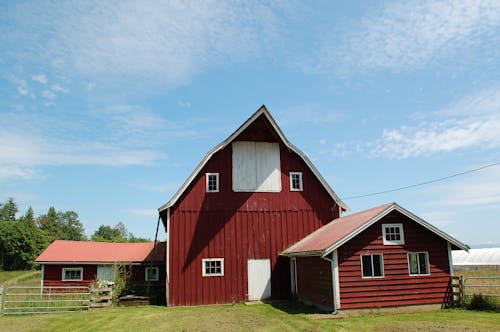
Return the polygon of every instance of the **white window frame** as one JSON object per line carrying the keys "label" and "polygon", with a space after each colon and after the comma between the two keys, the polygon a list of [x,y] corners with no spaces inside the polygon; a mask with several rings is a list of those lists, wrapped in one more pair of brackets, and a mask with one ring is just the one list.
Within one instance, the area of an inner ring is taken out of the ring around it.
{"label": "white window frame", "polygon": [[[206,259],[202,259],[202,276],[205,277],[224,276],[224,259],[222,258],[204,258]],[[221,272],[219,273],[207,273],[205,267],[205,263],[209,263],[207,262],[220,262],[221,266]]]}
{"label": "white window frame", "polygon": [[[373,254],[364,254],[360,255],[361,273],[362,278],[365,279],[385,278],[384,261],[383,254],[375,253]],[[374,268],[373,261],[373,256],[375,256],[376,255],[381,256],[381,271],[382,275],[380,276],[373,276],[373,266]],[[364,276],[363,261],[363,256],[371,256],[371,262],[372,276]]]}
{"label": "white window frame", "polygon": [[[83,281],[83,268],[81,267],[73,267],[69,268],[62,268],[62,281]],[[79,271],[80,273],[80,278],[78,279],[66,279],[65,276],[67,271]]]}
{"label": "white window frame", "polygon": [[[145,281],[159,281],[159,267],[146,267],[145,270]],[[148,271],[149,271],[151,270],[155,271],[154,278],[150,279],[148,279]]]}
{"label": "white window frame", "polygon": [[[382,224],[382,228],[383,242],[384,245],[400,245],[405,243],[404,239],[404,235],[403,224],[401,223],[395,223],[393,224]],[[387,228],[390,227],[399,228],[400,232],[400,240],[387,240],[386,237],[386,228]]]}
{"label": "white window frame", "polygon": [[[303,191],[303,181],[302,172],[290,172],[289,175],[290,187],[290,191]],[[294,175],[298,175],[299,179],[299,188],[294,188],[292,178]]]}
{"label": "white window frame", "polygon": [[[219,173],[206,173],[206,192],[219,192]],[[210,176],[215,176],[216,180],[216,189],[214,190],[210,190],[209,187],[209,180]]]}
{"label": "white window frame", "polygon": [[[408,267],[408,272],[410,276],[428,276],[432,273],[430,273],[429,254],[427,251],[421,251],[419,252],[409,252],[407,253]],[[410,255],[412,254],[416,254],[417,255],[417,259],[418,273],[414,274],[411,273],[410,259]],[[420,273],[419,254],[423,254],[421,253],[425,254],[426,264],[428,272],[429,273]]]}

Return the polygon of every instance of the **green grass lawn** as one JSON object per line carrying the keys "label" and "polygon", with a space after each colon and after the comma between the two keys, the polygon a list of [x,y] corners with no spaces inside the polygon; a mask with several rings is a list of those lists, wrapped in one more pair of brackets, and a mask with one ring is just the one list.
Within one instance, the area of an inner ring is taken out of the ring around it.
{"label": "green grass lawn", "polygon": [[27,270],[29,271],[0,271],[0,285],[6,286],[11,285],[33,285],[37,286],[40,285],[40,271]]}
{"label": "green grass lawn", "polygon": [[16,316],[0,316],[0,331],[49,331],[66,330],[89,331],[137,331],[271,331],[415,331],[500,331],[500,314],[489,312],[477,312],[458,309],[437,310],[428,312],[374,314],[343,318],[326,314],[310,314],[308,307],[264,304],[246,305],[241,304],[230,306],[175,307],[171,308],[157,306],[131,307],[117,307],[63,314]]}

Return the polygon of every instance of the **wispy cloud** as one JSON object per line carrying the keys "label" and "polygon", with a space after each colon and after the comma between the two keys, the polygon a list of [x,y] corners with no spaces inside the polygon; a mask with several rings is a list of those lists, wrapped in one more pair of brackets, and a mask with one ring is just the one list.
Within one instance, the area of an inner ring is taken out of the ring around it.
{"label": "wispy cloud", "polygon": [[55,93],[49,90],[44,90],[43,92],[42,90],[41,96],[46,99],[54,99],[58,96]]}
{"label": "wispy cloud", "polygon": [[59,84],[53,84],[51,87],[52,91],[57,92],[64,93],[68,93],[69,91],[70,90],[64,87]]}
{"label": "wispy cloud", "polygon": [[32,76],[32,80],[44,85],[48,82],[48,80],[45,75],[41,74],[37,74],[39,75],[34,75]]}
{"label": "wispy cloud", "polygon": [[[11,4],[0,18],[9,24],[17,27],[14,34],[4,34],[0,41],[12,47],[5,56],[20,57],[26,61],[50,66],[68,74],[75,72],[90,77],[101,79],[131,79],[130,85],[138,79],[177,85],[182,83],[205,67],[223,63],[243,61],[250,57],[259,57],[278,35],[278,27],[280,23],[278,10],[286,4],[270,4],[258,2],[241,2],[206,0],[193,3],[184,1],[152,2],[124,1],[61,3],[42,2],[26,4]],[[12,38],[25,42],[16,45]],[[47,81],[39,74],[37,81]],[[14,48],[21,44],[21,49]]]}
{"label": "wispy cloud", "polygon": [[381,137],[371,149],[371,155],[400,159],[421,156],[441,152],[447,152],[469,148],[490,149],[500,147],[500,99],[500,87],[486,90],[465,98],[457,103],[435,112],[430,120],[425,120],[418,124],[410,126],[403,126],[398,129],[385,129]]}
{"label": "wispy cloud", "polygon": [[[493,0],[478,1],[474,0],[455,1],[451,0],[434,0],[422,1],[413,0],[402,2],[392,2],[379,9],[373,10],[359,22],[352,23],[351,31],[346,32],[342,40],[332,40],[327,37],[335,34],[325,34],[319,61],[315,65],[317,70],[343,65],[350,70],[357,68],[362,70],[373,69],[412,70],[441,59],[458,61],[456,56],[459,51],[465,49],[473,51],[479,47],[486,47],[493,57],[499,55],[498,45],[500,41],[499,29],[500,25],[500,2]],[[487,55],[482,49],[481,59]]]}

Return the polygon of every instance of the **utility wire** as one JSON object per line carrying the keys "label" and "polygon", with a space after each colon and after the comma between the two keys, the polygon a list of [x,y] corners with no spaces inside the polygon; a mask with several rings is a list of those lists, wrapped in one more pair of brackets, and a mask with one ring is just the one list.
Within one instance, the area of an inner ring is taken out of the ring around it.
{"label": "utility wire", "polygon": [[410,185],[383,191],[371,193],[362,195],[354,196],[343,198],[344,200],[361,198],[383,194],[391,192],[399,191],[405,189],[421,186],[445,180],[456,177],[475,172],[491,167],[500,165],[500,161],[495,163],[489,164],[484,166],[448,176],[431,180]]}

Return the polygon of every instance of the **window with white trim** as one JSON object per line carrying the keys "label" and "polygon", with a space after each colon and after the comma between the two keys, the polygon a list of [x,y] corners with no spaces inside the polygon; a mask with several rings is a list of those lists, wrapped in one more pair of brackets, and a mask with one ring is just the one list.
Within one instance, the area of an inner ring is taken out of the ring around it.
{"label": "window with white trim", "polygon": [[222,258],[212,258],[208,259],[202,259],[202,276],[204,277],[217,276],[224,276],[224,259]]}
{"label": "window with white trim", "polygon": [[300,172],[290,172],[290,191],[301,191],[303,190],[302,173]]}
{"label": "window with white trim", "polygon": [[206,173],[206,192],[219,192],[219,173]]}
{"label": "window with white trim", "polygon": [[63,268],[62,271],[62,281],[82,281],[83,279],[83,268],[79,267],[77,268]]}
{"label": "window with white trim", "polygon": [[408,255],[408,261],[409,275],[415,276],[418,275],[430,275],[429,264],[429,259],[428,252],[409,252]]}
{"label": "window with white trim", "polygon": [[145,281],[158,281],[159,279],[159,268],[157,267],[146,267],[145,270]]}
{"label": "window with white trim", "polygon": [[383,242],[384,245],[393,245],[404,244],[404,238],[403,225],[401,224],[382,224]]}
{"label": "window with white trim", "polygon": [[382,254],[373,254],[371,255],[361,255],[361,260],[362,278],[380,278],[384,277],[383,258]]}

